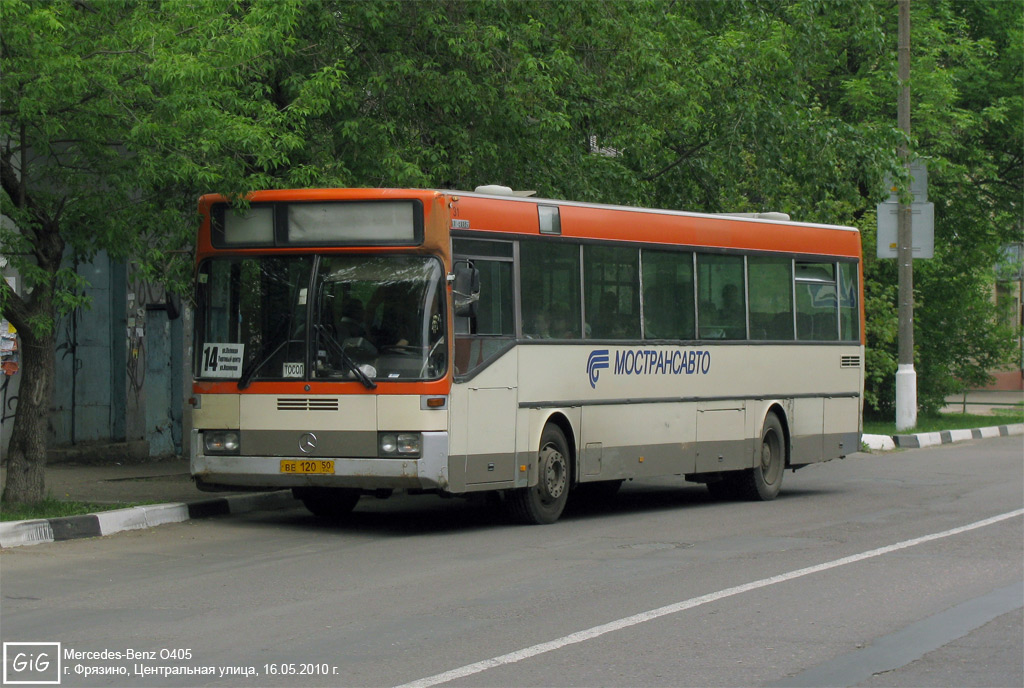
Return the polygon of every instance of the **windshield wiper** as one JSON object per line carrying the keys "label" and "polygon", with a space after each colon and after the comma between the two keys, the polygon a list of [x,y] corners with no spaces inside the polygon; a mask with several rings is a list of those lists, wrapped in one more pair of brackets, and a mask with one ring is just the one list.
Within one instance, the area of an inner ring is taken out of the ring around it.
{"label": "windshield wiper", "polygon": [[255,363],[250,364],[247,368],[243,370],[242,375],[237,384],[238,390],[245,390],[250,384],[252,379],[259,370],[275,356],[279,353],[282,348],[290,341],[286,336],[270,353],[263,355],[266,350],[270,348],[269,344],[261,349],[258,355],[260,358],[254,359]]}
{"label": "windshield wiper", "polygon": [[361,370],[353,359],[345,352],[343,346],[327,330],[322,324],[315,324],[314,328],[317,332],[318,336],[323,338],[338,356],[341,361],[367,389],[376,389],[377,385],[366,373]]}

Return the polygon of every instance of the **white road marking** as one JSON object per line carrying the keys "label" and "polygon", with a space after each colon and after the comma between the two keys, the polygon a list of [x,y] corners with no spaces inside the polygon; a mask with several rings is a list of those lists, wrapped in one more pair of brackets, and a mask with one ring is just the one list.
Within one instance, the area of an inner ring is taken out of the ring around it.
{"label": "white road marking", "polygon": [[427,688],[483,672],[490,669],[511,664],[620,630],[740,594],[884,555],[890,553],[988,526],[1024,514],[1024,509],[1018,509],[960,527],[900,542],[894,544],[740,585],[626,617],[506,654],[463,666],[455,669],[404,684],[395,688]]}

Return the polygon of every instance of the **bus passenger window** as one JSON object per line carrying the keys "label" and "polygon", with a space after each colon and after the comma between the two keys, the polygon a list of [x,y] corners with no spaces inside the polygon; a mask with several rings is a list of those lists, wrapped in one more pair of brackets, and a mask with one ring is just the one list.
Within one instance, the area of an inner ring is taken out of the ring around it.
{"label": "bus passenger window", "polygon": [[734,340],[746,338],[746,308],[744,294],[744,262],[742,257],[710,254],[697,254],[699,302],[698,318],[701,338],[708,339],[725,339]]}
{"label": "bus passenger window", "polygon": [[752,257],[748,257],[748,276],[750,296],[750,338],[754,340],[794,340],[794,327],[792,285],[792,260],[788,258],[766,257]]}
{"label": "bus passenger window", "polygon": [[835,264],[827,263],[799,263],[795,263],[795,284],[797,319],[797,339],[807,341],[837,341],[839,336],[837,285],[835,275]]}
{"label": "bus passenger window", "polygon": [[858,286],[858,267],[856,263],[839,263],[839,270],[840,337],[844,341],[860,341],[859,325],[860,321],[860,312],[858,298],[859,291]]}
{"label": "bus passenger window", "polygon": [[520,274],[523,327],[523,334],[528,338],[557,339],[579,339],[581,331],[579,245],[533,241],[523,241],[520,250]]}
{"label": "bus passenger window", "polygon": [[585,311],[587,323],[585,337],[599,339],[636,339],[640,338],[639,278],[639,252],[634,248],[587,245],[583,249],[585,294]]}
{"label": "bus passenger window", "polygon": [[661,339],[684,340],[693,339],[695,335],[694,314],[693,254],[689,252],[669,252],[644,250],[642,255],[643,273],[644,335],[646,339]]}

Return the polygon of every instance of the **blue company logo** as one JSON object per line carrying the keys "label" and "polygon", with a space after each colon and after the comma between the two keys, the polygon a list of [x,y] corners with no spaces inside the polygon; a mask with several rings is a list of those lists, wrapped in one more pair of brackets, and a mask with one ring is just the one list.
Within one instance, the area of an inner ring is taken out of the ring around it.
{"label": "blue company logo", "polygon": [[588,378],[592,388],[596,388],[601,369],[610,369],[613,375],[705,375],[709,373],[711,362],[710,352],[705,350],[675,350],[671,351],[648,349],[630,349],[615,351],[613,366],[609,349],[592,350],[588,358],[587,367]]}
{"label": "blue company logo", "polygon": [[601,350],[595,350],[590,353],[587,364],[587,371],[590,383],[592,388],[596,388],[596,384],[598,379],[600,369],[608,369],[610,364],[609,352],[606,348]]}

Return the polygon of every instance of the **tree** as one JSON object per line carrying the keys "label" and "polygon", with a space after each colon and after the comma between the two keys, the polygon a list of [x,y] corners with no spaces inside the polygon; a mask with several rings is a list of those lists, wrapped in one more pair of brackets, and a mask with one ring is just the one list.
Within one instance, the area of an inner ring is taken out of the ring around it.
{"label": "tree", "polygon": [[81,280],[65,262],[68,257],[86,260],[102,249],[119,259],[134,257],[153,277],[168,272],[169,251],[188,246],[194,223],[196,190],[214,188],[231,192],[303,179],[303,167],[290,157],[304,146],[306,120],[321,113],[338,78],[339,62],[333,62],[316,73],[293,77],[282,69],[303,50],[294,30],[307,10],[301,1],[226,6],[221,2],[169,3],[159,7],[128,1],[57,0],[46,2],[1,2],[0,71],[0,211],[7,219],[0,230],[0,250],[21,274],[24,288],[17,294],[5,283],[0,284],[0,308],[22,337],[22,383],[9,449],[5,501],[35,501],[43,498],[47,423],[54,379],[54,317],[85,304],[76,294]]}

